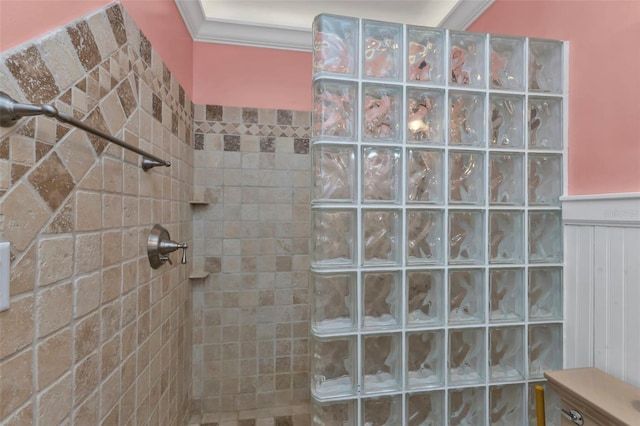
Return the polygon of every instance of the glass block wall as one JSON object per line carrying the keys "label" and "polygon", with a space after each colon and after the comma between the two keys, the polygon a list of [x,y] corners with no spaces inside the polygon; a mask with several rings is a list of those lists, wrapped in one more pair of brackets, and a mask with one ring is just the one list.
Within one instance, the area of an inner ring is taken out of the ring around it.
{"label": "glass block wall", "polygon": [[316,425],[523,425],[535,421],[534,386],[542,382],[544,370],[562,368],[562,256],[560,196],[563,192],[565,80],[563,67],[565,46],[562,42],[450,31],[321,14],[314,20],[312,143],[313,192],[312,197],[312,423]]}

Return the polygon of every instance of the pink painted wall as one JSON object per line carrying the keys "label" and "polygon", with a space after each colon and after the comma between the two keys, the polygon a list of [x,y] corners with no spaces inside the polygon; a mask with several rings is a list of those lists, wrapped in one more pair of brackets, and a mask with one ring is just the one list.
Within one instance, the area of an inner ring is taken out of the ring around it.
{"label": "pink painted wall", "polygon": [[258,48],[196,42],[194,46],[194,102],[203,104],[301,110],[311,110],[311,92],[312,62],[310,53],[273,49]]}
{"label": "pink painted wall", "polygon": [[[145,34],[161,57],[189,95],[193,94],[193,42],[185,26],[173,0],[122,0],[121,3]],[[90,12],[113,2],[112,0],[0,0],[0,52],[7,50],[62,26]]]}
{"label": "pink painted wall", "polygon": [[569,195],[629,192],[640,192],[640,57],[638,46],[640,39],[640,1],[544,1],[498,0],[470,26],[469,31],[475,31],[560,39],[570,41],[569,136],[568,146],[569,152]]}

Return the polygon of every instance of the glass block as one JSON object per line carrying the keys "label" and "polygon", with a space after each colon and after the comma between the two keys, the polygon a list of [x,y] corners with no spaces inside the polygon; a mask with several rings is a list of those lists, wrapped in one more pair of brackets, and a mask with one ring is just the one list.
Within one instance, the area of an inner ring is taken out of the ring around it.
{"label": "glass block", "polygon": [[393,80],[398,80],[401,78],[403,47],[402,46],[402,25],[390,23],[367,20],[363,20],[363,47],[364,51],[362,55],[363,65],[363,77],[368,78],[381,78]]}
{"label": "glass block", "polygon": [[453,325],[460,324],[479,324],[484,323],[484,296],[485,290],[484,281],[484,270],[480,269],[449,270],[449,324]]}
{"label": "glass block", "polygon": [[490,425],[504,426],[525,425],[524,415],[525,413],[524,404],[524,384],[512,384],[508,385],[490,386],[489,391]]}
{"label": "glass block", "polygon": [[479,93],[459,92],[452,91],[449,95],[449,145],[455,145],[478,146],[486,146],[484,132],[485,127],[484,102],[484,94]]}
{"label": "glass block", "polygon": [[370,393],[374,392],[396,390],[400,389],[401,383],[401,367],[402,361],[401,338],[401,334],[381,334],[377,335],[366,335],[362,337],[363,341],[363,361],[362,372],[363,376],[362,383],[364,393]]}
{"label": "glass block", "polygon": [[466,328],[464,329],[449,329],[449,383],[453,385],[483,383],[485,375],[486,350],[485,345],[485,328]]}
{"label": "glass block", "polygon": [[311,404],[311,424],[314,426],[357,426],[357,412],[355,400],[340,401],[323,403],[312,399]]}
{"label": "glass block", "polygon": [[528,385],[529,389],[528,412],[528,426],[537,426],[536,399],[536,386],[542,386],[544,390],[544,400],[545,410],[546,426],[561,426],[562,420],[560,412],[561,404],[559,396],[549,384],[545,381],[538,382],[529,382]]}
{"label": "glass block", "polygon": [[529,41],[529,90],[536,91],[558,93],[562,93],[563,83],[562,84],[563,70],[563,43],[559,41],[531,39]]}
{"label": "glass block", "polygon": [[445,356],[444,349],[444,334],[442,330],[433,330],[407,333],[406,337],[407,363],[407,387],[413,389],[433,387],[437,387],[444,384]]}
{"label": "glass block", "polygon": [[529,335],[528,339],[529,343],[529,378],[542,378],[545,371],[556,370],[562,368],[562,324],[537,324],[529,326]]}
{"label": "glass block", "polygon": [[365,272],[362,279],[363,287],[363,294],[362,317],[364,328],[386,328],[399,326],[401,323],[401,311],[400,304],[402,299],[401,292],[402,288],[400,272]]}
{"label": "glass block", "polygon": [[443,324],[444,312],[443,306],[444,284],[444,275],[442,270],[427,270],[423,271],[407,271],[407,326],[412,327],[418,327],[439,326]]}
{"label": "glass block", "polygon": [[490,170],[489,172],[490,198],[489,203],[493,205],[524,205],[524,196],[523,155],[515,153],[491,153],[489,163]]}
{"label": "glass block", "polygon": [[530,154],[528,158],[528,196],[530,205],[549,205],[560,206],[559,198],[562,194],[563,170],[562,156],[558,155]]}
{"label": "glass block", "polygon": [[542,320],[561,320],[563,316],[562,308],[563,304],[562,273],[562,268],[530,268],[528,284],[529,286],[528,296],[529,304],[529,318],[531,321]]}
{"label": "glass block", "polygon": [[490,311],[489,318],[490,322],[494,323],[503,322],[515,322],[524,320],[524,269],[490,269],[489,274],[490,296],[489,307]]}
{"label": "glass block", "polygon": [[354,263],[355,255],[355,249],[354,245],[356,229],[356,210],[325,210],[315,209],[313,212],[313,228],[312,265],[318,267],[346,266]]}
{"label": "glass block", "polygon": [[393,210],[367,210],[363,212],[362,228],[363,226],[363,263],[366,265],[392,265],[399,264],[399,245],[401,239],[400,212]]}
{"label": "glass block", "polygon": [[491,54],[490,63],[490,85],[492,89],[515,90],[523,90],[525,85],[524,82],[524,38],[497,36],[490,35]]}
{"label": "glass block", "polygon": [[453,210],[449,212],[449,263],[454,264],[483,264],[485,256],[484,231],[484,212],[480,211],[466,210],[457,211]]}
{"label": "glass block", "polygon": [[524,146],[524,131],[525,127],[524,122],[524,97],[511,95],[501,95],[490,94],[491,114],[489,118],[490,132],[490,146],[493,148],[520,148]]}
{"label": "glass block", "polygon": [[514,326],[512,327],[497,327],[489,329],[489,343],[490,347],[489,364],[489,370],[490,380],[494,382],[499,381],[514,381],[523,379],[526,373],[525,364],[524,328],[520,326]]}
{"label": "glass block", "polygon": [[561,215],[561,211],[529,211],[529,261],[533,263],[558,262],[562,262],[562,236]]}
{"label": "glass block", "polygon": [[355,140],[356,136],[357,105],[358,103],[357,88],[357,84],[349,82],[326,80],[319,80],[313,83],[314,89],[312,119],[312,137],[315,139],[321,138],[328,139]]}
{"label": "glass block", "polygon": [[363,202],[399,202],[400,194],[400,189],[399,174],[401,167],[400,158],[401,156],[400,149],[377,147],[362,147],[362,194]]}
{"label": "glass block", "polygon": [[353,330],[355,325],[357,316],[356,305],[356,278],[354,273],[319,274],[315,272],[311,274],[312,282],[312,322],[311,327],[316,334],[325,334],[337,332],[349,331]]}
{"label": "glass block", "polygon": [[444,31],[439,29],[411,26],[407,26],[407,33],[408,40],[407,53],[407,81],[416,82],[427,82],[435,84],[444,84]]}
{"label": "glass block", "polygon": [[484,154],[480,152],[460,151],[449,151],[449,203],[483,205],[485,199],[484,158]]}
{"label": "glass block", "polygon": [[437,150],[409,149],[407,157],[407,198],[409,202],[431,203],[442,204],[444,196],[444,176],[443,151]]}
{"label": "glass block", "polygon": [[355,187],[356,167],[355,150],[353,146],[320,144],[312,146],[313,194],[313,202],[353,202],[356,192]]}
{"label": "glass block", "polygon": [[363,100],[362,109],[363,113],[362,122],[362,139],[372,141],[398,141],[402,135],[401,127],[403,102],[401,86],[388,86],[372,84],[363,84]]}
{"label": "glass block", "polygon": [[529,148],[536,149],[548,149],[559,150],[563,149],[562,103],[561,99],[529,97]]}
{"label": "glass block", "polygon": [[453,389],[449,390],[449,426],[478,426],[486,424],[485,417],[485,387],[480,388],[475,388]]}
{"label": "glass block", "polygon": [[444,417],[444,391],[434,391],[430,392],[407,394],[406,415],[408,426],[436,426],[445,424]]}
{"label": "glass block", "polygon": [[313,68],[314,76],[318,76],[326,73],[346,75],[356,77],[357,50],[358,40],[358,20],[354,18],[321,14],[314,19],[313,26]]}
{"label": "glass block", "polygon": [[312,340],[312,351],[311,370],[313,379],[312,382],[312,392],[314,396],[321,399],[354,395],[356,359],[356,347],[354,337],[345,337],[326,339],[319,338],[314,336]]}
{"label": "glass block", "polygon": [[408,210],[406,214],[407,242],[407,262],[410,264],[442,264],[445,258],[444,247],[444,223],[442,210]]}
{"label": "glass block", "polygon": [[411,142],[417,143],[444,144],[444,117],[446,105],[444,101],[444,91],[412,88],[407,88],[407,140]]}
{"label": "glass block", "polygon": [[471,87],[485,88],[485,34],[476,34],[465,32],[450,32],[450,83],[460,85],[467,85]]}
{"label": "glass block", "polygon": [[522,263],[524,260],[524,240],[523,242],[524,233],[523,212],[517,211],[491,211],[489,215],[489,259],[490,263]]}
{"label": "glass block", "polygon": [[367,398],[362,400],[362,408],[363,424],[369,426],[394,426],[402,424],[402,398],[399,394],[394,396],[387,396],[372,398]]}

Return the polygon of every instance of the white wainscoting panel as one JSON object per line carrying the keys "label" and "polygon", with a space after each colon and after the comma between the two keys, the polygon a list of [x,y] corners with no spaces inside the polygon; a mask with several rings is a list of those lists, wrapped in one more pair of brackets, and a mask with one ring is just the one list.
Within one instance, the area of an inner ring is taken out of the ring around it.
{"label": "white wainscoting panel", "polygon": [[595,366],[635,386],[640,387],[640,194],[625,194],[621,195],[584,197],[567,197],[563,199],[563,209],[565,252],[564,286],[565,330],[564,361],[565,368]]}

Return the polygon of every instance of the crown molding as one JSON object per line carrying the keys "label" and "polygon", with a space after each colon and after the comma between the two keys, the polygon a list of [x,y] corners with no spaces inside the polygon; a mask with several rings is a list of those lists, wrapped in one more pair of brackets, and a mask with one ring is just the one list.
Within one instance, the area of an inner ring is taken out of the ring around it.
{"label": "crown molding", "polygon": [[[179,11],[191,36],[194,41],[290,50],[299,51],[311,51],[311,29],[255,24],[223,19],[214,19],[206,17],[200,0],[174,0]],[[495,0],[459,0],[455,6],[440,23],[438,26],[455,30],[464,30],[492,4]]]}

